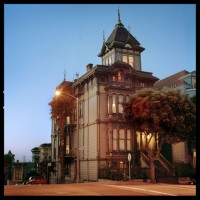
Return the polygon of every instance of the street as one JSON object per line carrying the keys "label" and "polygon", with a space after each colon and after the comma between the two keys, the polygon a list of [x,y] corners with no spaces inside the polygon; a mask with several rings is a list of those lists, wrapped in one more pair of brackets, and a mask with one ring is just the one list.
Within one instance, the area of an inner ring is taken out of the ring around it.
{"label": "street", "polygon": [[114,182],[94,182],[82,183],[64,184],[30,185],[12,185],[4,186],[4,196],[196,196],[196,185],[187,185],[169,184],[157,183],[159,184],[143,183],[138,183],[118,182],[112,181]]}

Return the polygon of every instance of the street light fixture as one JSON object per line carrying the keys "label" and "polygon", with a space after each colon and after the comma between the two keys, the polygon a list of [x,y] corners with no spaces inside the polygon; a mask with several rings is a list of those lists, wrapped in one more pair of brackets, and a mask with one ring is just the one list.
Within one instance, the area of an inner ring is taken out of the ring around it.
{"label": "street light fixture", "polygon": [[79,183],[80,176],[80,172],[78,171],[80,171],[79,166],[80,168],[80,163],[79,148],[79,98],[72,95],[66,92],[61,91],[57,90],[55,92],[56,97],[57,96],[58,96],[62,94],[65,94],[73,98],[77,101],[77,154],[76,152],[77,158],[77,175],[76,173],[77,177],[77,183]]}

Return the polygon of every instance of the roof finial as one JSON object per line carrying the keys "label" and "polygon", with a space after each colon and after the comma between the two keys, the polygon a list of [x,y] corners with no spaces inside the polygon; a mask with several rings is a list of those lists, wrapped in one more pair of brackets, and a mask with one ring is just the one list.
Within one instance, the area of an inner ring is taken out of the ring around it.
{"label": "roof finial", "polygon": [[121,22],[120,17],[119,5],[118,7],[118,24],[122,23]]}
{"label": "roof finial", "polygon": [[66,70],[64,70],[64,80],[65,82],[66,74]]}
{"label": "roof finial", "polygon": [[103,45],[105,42],[105,38],[104,29],[103,32]]}

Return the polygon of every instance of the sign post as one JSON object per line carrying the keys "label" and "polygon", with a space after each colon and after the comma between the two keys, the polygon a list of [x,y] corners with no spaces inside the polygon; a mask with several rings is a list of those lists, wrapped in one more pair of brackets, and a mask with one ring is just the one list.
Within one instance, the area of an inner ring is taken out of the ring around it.
{"label": "sign post", "polygon": [[131,157],[131,155],[132,154],[128,153],[128,157],[129,165],[129,180],[131,180],[130,165]]}

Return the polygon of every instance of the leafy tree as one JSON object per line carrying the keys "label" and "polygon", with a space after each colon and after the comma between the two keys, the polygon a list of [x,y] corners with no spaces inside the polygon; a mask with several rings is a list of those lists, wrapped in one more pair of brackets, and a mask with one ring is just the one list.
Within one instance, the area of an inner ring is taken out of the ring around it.
{"label": "leafy tree", "polygon": [[11,180],[12,178],[12,168],[14,160],[14,156],[16,156],[9,150],[10,151],[6,154],[4,154],[4,183],[5,181],[5,184],[7,179]]}
{"label": "leafy tree", "polygon": [[54,96],[52,101],[48,104],[51,106],[51,117],[54,121],[55,119],[56,124],[59,128],[60,134],[60,156],[61,174],[61,183],[64,183],[65,179],[64,170],[64,164],[65,146],[64,147],[65,139],[65,135],[64,131],[65,129],[66,119],[67,117],[72,115],[73,108],[72,110],[73,102],[73,98],[69,95],[67,94],[72,94],[72,90],[69,89],[65,90],[63,88],[59,96]]}
{"label": "leafy tree", "polygon": [[195,94],[192,98],[191,96],[191,100],[196,106],[196,96]]}
{"label": "leafy tree", "polygon": [[124,105],[124,113],[125,119],[131,121],[136,126],[138,131],[143,133],[145,137],[144,146],[144,150],[148,155],[150,162],[150,174],[152,183],[156,183],[155,174],[155,168],[154,161],[158,159],[164,143],[172,144],[174,143],[178,143],[187,139],[188,135],[190,135],[194,127],[196,118],[196,107],[186,95],[184,95],[178,90],[168,88],[164,88],[160,91],[152,88],[148,88],[137,91],[133,97],[130,104]]}

